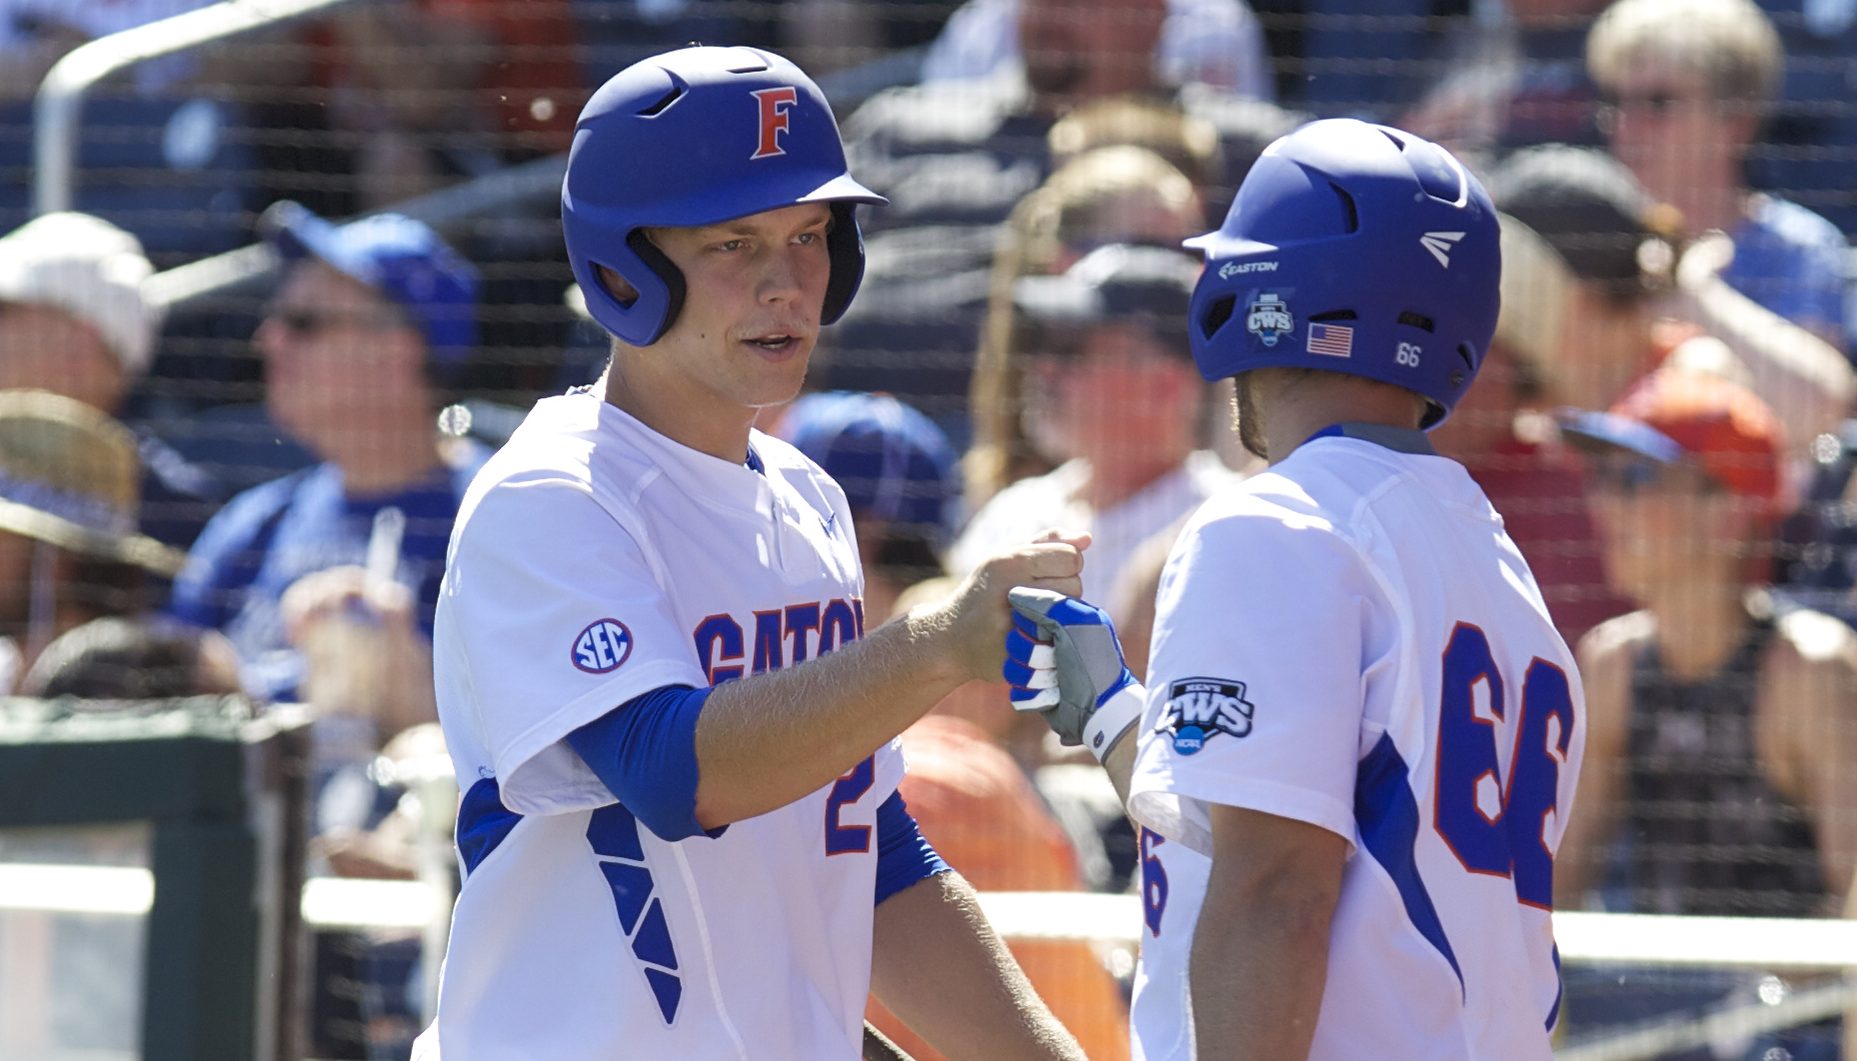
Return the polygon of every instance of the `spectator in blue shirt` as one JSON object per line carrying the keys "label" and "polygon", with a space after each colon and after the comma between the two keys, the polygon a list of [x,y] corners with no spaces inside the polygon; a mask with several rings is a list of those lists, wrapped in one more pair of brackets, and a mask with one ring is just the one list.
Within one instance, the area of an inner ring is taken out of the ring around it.
{"label": "spectator in blue shirt", "polygon": [[1777,32],[1752,0],[1620,0],[1603,13],[1588,36],[1587,65],[1606,102],[1600,117],[1614,153],[1629,166],[1650,195],[1679,209],[1691,236],[1718,229],[1733,239],[1734,257],[1720,275],[1729,285],[1771,311],[1804,327],[1841,349],[1845,346],[1846,242],[1835,225],[1794,202],[1751,191],[1745,177],[1745,160],[1778,90],[1784,58]]}
{"label": "spectator in blue shirt", "polygon": [[[463,491],[485,454],[435,428],[444,378],[476,345],[476,270],[424,225],[397,215],[378,215],[337,228],[295,204],[282,204],[266,216],[268,239],[290,267],[254,338],[266,367],[266,402],[271,418],[322,462],[238,495],[206,526],[175,586],[170,611],[187,622],[225,631],[239,651],[248,691],[270,698],[294,698],[306,677],[304,656],[291,642],[280,604],[294,583],[332,568],[348,567],[357,579],[316,579],[319,592],[382,623],[404,615],[428,638],[449,534]],[[355,590],[364,565],[373,578],[381,608]],[[389,606],[388,579],[411,596],[411,607]],[[319,616],[329,609],[298,602],[292,612]]]}
{"label": "spectator in blue shirt", "polygon": [[1849,104],[1857,86],[1857,4],[1849,0],[1759,0],[1781,36],[1787,58],[1783,86],[1774,105],[1762,147],[1749,156],[1753,185],[1778,191],[1836,223],[1847,237],[1857,236],[1857,190],[1850,178],[1851,166],[1857,162],[1857,108]]}

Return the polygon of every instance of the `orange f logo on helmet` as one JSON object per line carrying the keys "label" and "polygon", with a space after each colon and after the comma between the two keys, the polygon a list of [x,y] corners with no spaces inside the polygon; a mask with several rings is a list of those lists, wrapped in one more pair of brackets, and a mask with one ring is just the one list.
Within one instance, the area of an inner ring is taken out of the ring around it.
{"label": "orange f logo on helmet", "polygon": [[759,106],[759,139],[757,151],[751,156],[751,160],[783,155],[785,151],[780,145],[780,134],[788,130],[790,126],[789,109],[795,105],[797,100],[796,89],[790,85],[753,91],[752,95],[757,99]]}

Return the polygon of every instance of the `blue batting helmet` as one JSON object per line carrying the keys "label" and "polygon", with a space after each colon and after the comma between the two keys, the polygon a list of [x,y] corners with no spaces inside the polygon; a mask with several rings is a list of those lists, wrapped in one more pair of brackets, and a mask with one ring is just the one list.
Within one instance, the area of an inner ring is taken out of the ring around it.
{"label": "blue batting helmet", "polygon": [[1406,132],[1346,118],[1309,123],[1272,144],[1248,173],[1220,229],[1186,242],[1204,252],[1207,264],[1193,295],[1189,333],[1195,359],[1209,381],[1264,367],[1300,367],[1347,373],[1407,388],[1429,400],[1424,427],[1441,423],[1469,387],[1484,357],[1497,320],[1500,262],[1497,214],[1480,183],[1442,147]]}
{"label": "blue batting helmet", "polygon": [[[676,319],[684,292],[681,272],[642,234],[645,227],[699,227],[799,203],[829,203],[836,223],[827,243],[832,265],[820,323],[832,324],[846,309],[863,273],[864,252],[854,204],[887,202],[849,177],[837,125],[821,90],[794,63],[773,53],[744,47],[688,47],[639,61],[612,77],[591,98],[579,116],[562,191],[563,230],[571,266],[593,318],[621,340],[639,347],[655,342]],[[637,290],[637,298],[622,302],[600,281],[597,265],[611,270]]]}

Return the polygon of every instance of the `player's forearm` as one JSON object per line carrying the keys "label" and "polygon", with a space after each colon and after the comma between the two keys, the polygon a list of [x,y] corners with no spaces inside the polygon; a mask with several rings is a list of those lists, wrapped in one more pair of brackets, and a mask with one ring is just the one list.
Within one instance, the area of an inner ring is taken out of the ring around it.
{"label": "player's forearm", "polygon": [[1834,430],[1857,395],[1857,379],[1843,353],[1815,333],[1764,308],[1713,274],[1677,291],[1675,314],[1703,327],[1724,342],[1748,371],[1752,389],[1774,407],[1788,412],[1785,425],[1794,452],[1823,432]]}
{"label": "player's forearm", "polygon": [[1194,938],[1189,977],[1198,1056],[1210,1058],[1265,1058],[1292,1061],[1308,1057],[1324,989],[1333,898],[1301,893],[1287,880],[1278,887],[1209,889]]}
{"label": "player's forearm", "polygon": [[1103,768],[1111,781],[1122,807],[1127,807],[1137,743],[1134,733],[1119,742],[1103,760]]}
{"label": "player's forearm", "polygon": [[1213,862],[1192,946],[1189,977],[1199,1057],[1297,1059],[1307,1057],[1320,1010],[1332,920],[1348,850],[1345,838],[1314,825],[1243,808],[1214,805],[1211,809]]}
{"label": "player's forearm", "polygon": [[944,873],[919,882],[878,905],[874,923],[872,989],[879,1000],[940,1052],[952,1058],[985,1058],[1006,1061],[1081,1061],[1085,1057],[1076,1041],[1049,1011],[982,914],[971,886],[956,873]]}
{"label": "player's forearm", "polygon": [[946,614],[942,609],[920,608],[831,653],[794,667],[719,685],[709,697],[695,730],[699,773],[695,818],[709,829],[781,807],[843,775],[907,727],[967,677],[947,645]]}

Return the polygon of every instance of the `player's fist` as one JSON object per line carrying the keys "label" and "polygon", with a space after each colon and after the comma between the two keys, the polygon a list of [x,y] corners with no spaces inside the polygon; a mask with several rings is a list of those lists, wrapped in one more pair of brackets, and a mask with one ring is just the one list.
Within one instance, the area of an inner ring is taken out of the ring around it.
{"label": "player's fist", "polygon": [[1053,532],[1015,549],[995,555],[978,566],[960,585],[951,601],[942,606],[941,623],[965,678],[991,679],[1001,671],[1002,651],[1012,614],[1006,593],[1014,586],[1031,586],[1070,596],[1081,592],[1082,552],[1091,541],[1087,534],[1068,536]]}
{"label": "player's fist", "polygon": [[1010,698],[1016,710],[1037,710],[1066,745],[1080,745],[1092,716],[1115,696],[1135,684],[1108,613],[1094,605],[1041,588],[1019,586],[1009,590],[1009,601],[1015,612],[1013,629],[1007,635],[1003,676],[1011,687]]}

